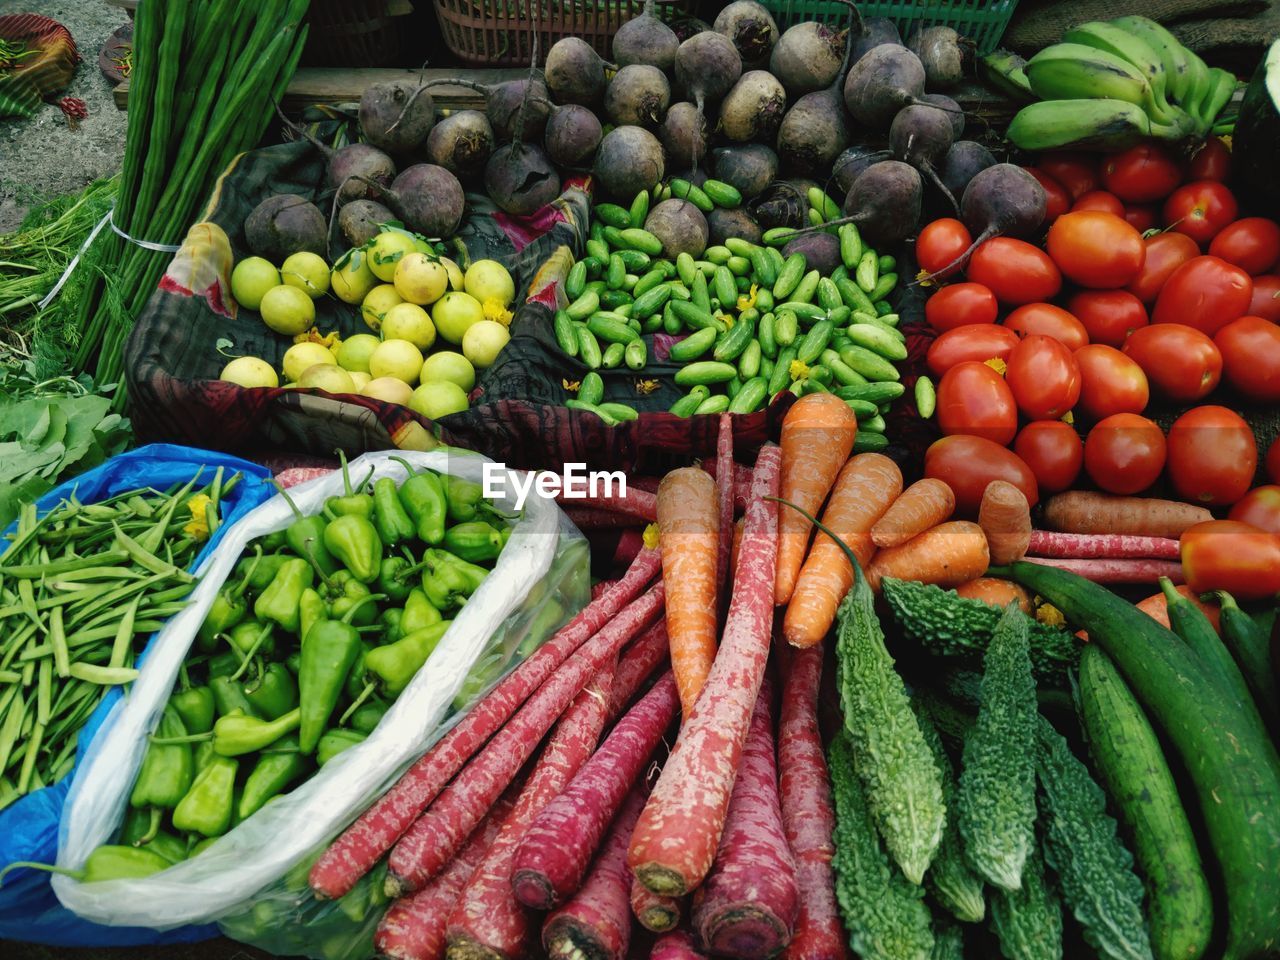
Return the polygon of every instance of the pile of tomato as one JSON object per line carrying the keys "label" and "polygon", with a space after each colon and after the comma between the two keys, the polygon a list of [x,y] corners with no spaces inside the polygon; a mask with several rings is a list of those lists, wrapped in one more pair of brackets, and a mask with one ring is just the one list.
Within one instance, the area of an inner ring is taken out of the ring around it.
{"label": "pile of tomato", "polygon": [[[1045,188],[1048,204],[1043,244],[999,236],[979,244],[962,271],[937,288],[926,304],[926,320],[938,333],[926,356],[927,369],[937,380],[937,422],[944,436],[941,455],[951,462],[985,460],[1034,498],[1082,485],[1117,494],[1139,494],[1164,479],[1170,496],[1211,507],[1238,505],[1253,523],[1280,533],[1280,485],[1250,492],[1258,462],[1256,440],[1248,423],[1224,402],[1280,402],[1280,223],[1261,217],[1238,217],[1240,205],[1227,184],[1231,155],[1215,138],[1185,163],[1159,145],[1142,145],[1114,155],[1047,154],[1030,171]],[[958,219],[940,219],[924,227],[916,243],[916,256],[923,271],[941,271],[971,244],[970,233]],[[1154,398],[1188,409],[1166,433],[1144,413]],[[1266,457],[1269,476],[1280,483],[1279,443]],[[1222,403],[1203,402],[1217,389]]]}

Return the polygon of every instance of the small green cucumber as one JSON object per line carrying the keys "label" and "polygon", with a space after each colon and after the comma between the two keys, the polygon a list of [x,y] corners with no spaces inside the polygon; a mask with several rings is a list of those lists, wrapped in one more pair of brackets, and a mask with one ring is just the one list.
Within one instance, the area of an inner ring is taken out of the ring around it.
{"label": "small green cucumber", "polygon": [[795,235],[798,231],[794,228],[788,227],[776,227],[765,231],[762,237],[762,242],[772,248],[785,246]]}
{"label": "small green cucumber", "polygon": [[718,331],[709,326],[698,330],[671,346],[669,356],[673,362],[682,363],[688,363],[703,355],[714,346]]}
{"label": "small green cucumber", "polygon": [[[840,359],[838,351],[834,349],[828,349],[823,351],[820,357],[821,362],[832,370],[835,379],[843,387],[867,384],[866,378],[852,369]],[[875,406],[871,403],[872,411],[875,412]]]}
{"label": "small green cucumber", "polygon": [[852,324],[847,329],[848,336],[854,345],[868,349],[891,361],[901,361],[907,358],[908,352],[904,343],[889,332],[871,324]]}
{"label": "small green cucumber", "polygon": [[883,302],[885,298],[893,291],[897,283],[898,277],[896,273],[887,273],[881,275],[878,279],[876,285],[870,293],[870,297],[873,302]]}
{"label": "small green cucumber", "polygon": [[624,360],[628,368],[637,371],[645,367],[647,360],[647,346],[644,340],[636,339],[626,345],[624,352]]}
{"label": "small green cucumber", "polygon": [[588,257],[592,258],[603,264],[608,261],[610,254],[610,250],[607,242],[602,239],[596,239],[594,238],[587,241],[585,245],[585,251]]}
{"label": "small green cucumber", "polygon": [[671,297],[672,293],[670,286],[664,285],[657,285],[635,296],[632,307],[632,315],[643,319],[660,312]]}
{"label": "small green cucumber", "polygon": [[797,358],[801,363],[810,364],[815,362],[826,347],[834,328],[830,321],[823,320],[816,323],[800,341],[797,347]]}
{"label": "small green cucumber", "polygon": [[838,289],[833,281],[824,277],[819,279],[816,290],[818,305],[829,312],[844,305]]}
{"label": "small green cucumber", "polygon": [[814,304],[797,301],[787,301],[778,306],[779,311],[789,311],[795,314],[799,320],[806,323],[826,319],[826,311]]}
{"label": "small green cucumber", "polygon": [[642,225],[647,218],[650,206],[650,197],[647,191],[643,190],[637,193],[630,206],[629,215],[629,224]]}
{"label": "small green cucumber", "polygon": [[577,357],[579,350],[579,344],[574,322],[564,310],[557,310],[554,315],[553,328],[554,335],[561,350],[569,357]]}
{"label": "small green cucumber", "polygon": [[905,387],[899,382],[876,382],[850,386],[837,391],[837,395],[842,399],[857,399],[864,400],[877,405],[890,402],[902,396],[905,392]]}
{"label": "small green cucumber", "polygon": [[706,275],[698,269],[693,278],[690,288],[692,302],[705,311],[711,312],[710,294]]}
{"label": "small green cucumber", "polygon": [[729,413],[747,414],[755,411],[765,399],[767,391],[767,383],[763,377],[757,376],[746,381],[733,398],[728,407]]}
{"label": "small green cucumber", "polygon": [[755,325],[745,312],[725,333],[720,336],[713,352],[713,358],[718,361],[728,362],[735,360],[746,348],[748,344],[754,341]]}
{"label": "small green cucumber", "polygon": [[674,375],[674,382],[679,386],[692,386],[698,384],[726,383],[737,375],[737,368],[732,364],[716,361],[698,361],[685,366]]}
{"label": "small green cucumber", "polygon": [[687,394],[676,401],[669,410],[674,416],[687,417],[692,416],[702,402],[710,396],[710,389],[705,385],[696,385]]}
{"label": "small green cucumber", "polygon": [[793,346],[785,346],[779,352],[769,382],[769,388],[768,392],[771,397],[783,390],[793,381],[790,370],[791,364],[796,360],[796,352]]}
{"label": "small green cucumber", "polygon": [[722,413],[727,411],[730,403],[730,398],[725,394],[718,394],[709,397],[701,403],[695,412],[695,415],[714,414]]}
{"label": "small green cucumber", "polygon": [[565,284],[565,293],[570,301],[576,300],[583,293],[587,280],[587,263],[580,260],[573,265],[568,274]]}
{"label": "small green cucumber", "polygon": [[640,228],[632,227],[620,231],[619,237],[621,242],[619,245],[630,249],[639,250],[651,256],[656,256],[662,253],[663,246],[661,240],[649,231]]}
{"label": "small green cucumber", "polygon": [[805,274],[806,262],[803,253],[796,252],[787,258],[773,286],[772,292],[776,300],[786,300],[799,285]]}
{"label": "small green cucumber", "polygon": [[598,312],[590,317],[587,322],[587,327],[599,340],[606,341],[612,344],[627,344],[638,338],[638,333],[628,325],[626,319],[610,313]]}
{"label": "small green cucumber", "polygon": [[895,257],[888,255],[883,255],[878,258],[877,264],[878,270],[881,275],[894,272],[896,270],[897,262]]}
{"label": "small green cucumber", "polygon": [[689,181],[682,178],[672,178],[668,184],[672,196],[681,199],[687,200],[704,213],[710,213],[715,209],[715,205],[703,189],[694,185]]}
{"label": "small green cucumber", "polygon": [[882,433],[874,433],[863,430],[859,430],[855,438],[852,451],[854,453],[881,452],[889,446],[889,439]]}
{"label": "small green cucumber", "polygon": [[844,303],[855,312],[862,312],[875,315],[876,311],[870,299],[852,279],[844,278],[835,281]]}
{"label": "small green cucumber", "polygon": [[816,293],[821,277],[820,273],[817,269],[807,272],[790,296],[790,300],[803,303],[811,303]]}
{"label": "small green cucumber", "polygon": [[765,313],[772,311],[775,305],[773,294],[769,289],[759,287],[756,292],[754,305],[760,310]]}
{"label": "small green cucumber", "polygon": [[858,425],[860,431],[865,430],[873,433],[884,434],[886,427],[886,421],[878,412],[876,415],[860,421]]}
{"label": "small green cucumber", "polygon": [[584,324],[576,329],[579,345],[579,355],[582,361],[589,369],[594,370],[600,368],[602,361],[602,353],[598,341],[594,335]]}
{"label": "small green cucumber", "polygon": [[608,426],[616,426],[618,421],[606,412],[600,409],[596,405],[577,399],[570,399],[565,401],[565,406],[570,409],[591,413],[597,416]]}
{"label": "small green cucumber", "polygon": [[841,352],[840,357],[851,368],[871,381],[898,381],[901,375],[897,368],[889,361],[868,349],[854,345]]}
{"label": "small green cucumber", "polygon": [[618,205],[610,203],[600,203],[595,206],[594,211],[595,216],[604,224],[620,229],[629,227],[633,224],[629,211]]}
{"label": "small green cucumber", "polygon": [[721,265],[716,267],[714,274],[712,287],[715,295],[720,301],[722,307],[730,310],[737,301],[737,290],[733,275],[726,266]]}
{"label": "small green cucumber", "polygon": [[730,184],[721,180],[709,179],[702,184],[703,191],[716,206],[727,209],[733,209],[738,207],[743,203],[743,198],[739,190]]}
{"label": "small green cucumber", "polygon": [[752,268],[751,262],[748,258],[734,255],[729,258],[725,264],[732,274],[739,280],[750,275]]}
{"label": "small green cucumber", "polygon": [[724,324],[707,310],[699,307],[696,303],[676,300],[670,300],[668,305],[681,322],[691,329],[713,328],[716,332],[723,332],[725,328]]}
{"label": "small green cucumber", "polygon": [[580,383],[577,395],[578,400],[594,405],[599,404],[604,398],[604,383],[600,374],[593,370],[584,375]]}
{"label": "small green cucumber", "polygon": [[652,258],[648,254],[638,250],[630,249],[625,249],[617,251],[616,255],[620,257],[624,265],[628,271],[644,270],[649,268],[652,262]]}
{"label": "small green cucumber", "polygon": [[691,287],[694,281],[694,277],[697,272],[696,262],[692,255],[687,252],[681,252],[677,257],[675,263],[677,274],[686,287]]}
{"label": "small green cucumber", "polygon": [[878,263],[878,257],[874,250],[867,249],[863,253],[857,265],[855,272],[855,279],[859,288],[865,293],[870,294],[875,290],[879,276]]}
{"label": "small green cucumber", "polygon": [[795,342],[799,332],[798,318],[792,310],[781,310],[776,314],[773,332],[776,343],[779,347],[789,347]]}
{"label": "small green cucumber", "polygon": [[753,246],[748,255],[752,263],[753,273],[758,284],[763,288],[771,288],[777,279],[777,271],[772,260],[765,249]]}
{"label": "small green cucumber", "polygon": [[725,265],[733,255],[726,245],[713,245],[705,248],[703,255],[703,259],[717,265]]}
{"label": "small green cucumber", "polygon": [[928,376],[922,375],[917,378],[914,388],[914,397],[917,410],[921,418],[928,419],[932,417],[936,408],[936,391],[932,382]]}
{"label": "small green cucumber", "polygon": [[571,320],[584,320],[599,310],[600,304],[600,298],[594,291],[586,291],[565,309]]}
{"label": "small green cucumber", "polygon": [[766,313],[761,319],[757,329],[757,336],[763,355],[771,359],[776,357],[778,347],[775,337],[776,316],[771,313]]}
{"label": "small green cucumber", "polygon": [[855,270],[862,255],[862,241],[856,225],[849,223],[841,226],[838,233],[842,263],[846,270]]}
{"label": "small green cucumber", "polygon": [[639,413],[630,405],[618,402],[604,402],[597,405],[599,411],[613,417],[618,422],[638,419]]}
{"label": "small green cucumber", "polygon": [[614,369],[621,366],[624,358],[625,350],[625,344],[618,342],[612,342],[604,351],[602,355],[601,366],[605,369]]}
{"label": "small green cucumber", "polygon": [[745,381],[757,376],[760,372],[762,357],[762,349],[758,340],[752,340],[738,358],[738,376]]}

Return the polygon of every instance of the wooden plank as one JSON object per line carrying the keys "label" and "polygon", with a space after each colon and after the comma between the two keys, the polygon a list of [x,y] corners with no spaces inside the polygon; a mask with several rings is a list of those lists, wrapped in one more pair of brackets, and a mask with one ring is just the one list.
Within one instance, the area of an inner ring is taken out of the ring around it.
{"label": "wooden plank", "polygon": [[[304,68],[298,70],[285,92],[282,107],[287,112],[296,112],[308,106],[358,101],[364,89],[374,83],[399,79],[415,80],[421,75],[427,81],[457,78],[489,86],[527,75],[527,68],[431,68],[424,70],[393,68]],[[430,88],[437,109],[484,109],[484,98],[481,93],[464,87],[446,84]],[[114,98],[118,109],[127,109],[128,80],[115,89]]]}

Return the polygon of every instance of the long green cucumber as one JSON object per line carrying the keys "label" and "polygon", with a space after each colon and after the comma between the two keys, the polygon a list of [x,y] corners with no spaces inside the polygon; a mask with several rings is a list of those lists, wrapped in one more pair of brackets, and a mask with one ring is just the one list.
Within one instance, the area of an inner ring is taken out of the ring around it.
{"label": "long green cucumber", "polygon": [[1252,692],[1255,702],[1275,737],[1280,738],[1280,692],[1277,688],[1277,678],[1272,668],[1269,635],[1248,613],[1240,609],[1233,597],[1225,591],[1218,591],[1221,616],[1222,641],[1230,650]]}
{"label": "long green cucumber", "polygon": [[1147,890],[1152,952],[1156,960],[1185,960],[1202,956],[1212,933],[1212,896],[1192,829],[1158,739],[1138,702],[1105,652],[1095,644],[1086,644],[1080,658],[1077,706],[1095,768],[1133,840],[1135,858]]}
{"label": "long green cucumber", "polygon": [[1257,716],[1242,714],[1191,650],[1173,633],[1106,588],[1078,576],[1040,564],[1017,562],[1006,568],[993,568],[990,575],[1010,577],[1045,598],[1110,655],[1153,721],[1177,751],[1195,787],[1206,826],[1209,843],[1220,869],[1227,910],[1227,937],[1222,960],[1244,960],[1280,946],[1280,870],[1276,869],[1280,840],[1280,757]]}

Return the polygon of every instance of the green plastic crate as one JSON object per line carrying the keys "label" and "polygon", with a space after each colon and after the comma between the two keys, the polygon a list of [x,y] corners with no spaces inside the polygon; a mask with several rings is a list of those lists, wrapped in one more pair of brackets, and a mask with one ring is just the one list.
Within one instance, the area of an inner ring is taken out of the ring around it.
{"label": "green plastic crate", "polygon": [[[883,17],[895,22],[904,38],[916,24],[951,26],[976,44],[978,55],[984,55],[996,49],[1017,5],[1017,0],[874,0],[857,3],[858,9],[864,18]],[[772,14],[781,30],[808,20],[837,24],[847,24],[850,10],[846,4],[829,0],[761,0],[762,4]]]}

